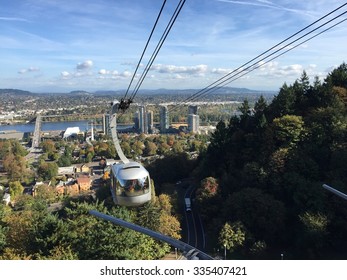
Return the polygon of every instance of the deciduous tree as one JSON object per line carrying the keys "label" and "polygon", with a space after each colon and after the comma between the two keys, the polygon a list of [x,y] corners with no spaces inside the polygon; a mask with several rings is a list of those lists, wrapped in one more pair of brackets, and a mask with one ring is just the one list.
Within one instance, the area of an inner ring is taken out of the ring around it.
{"label": "deciduous tree", "polygon": [[218,239],[219,243],[222,247],[226,247],[227,250],[231,251],[235,250],[238,246],[242,246],[244,243],[246,236],[245,230],[241,222],[236,222],[232,224],[228,222],[226,222],[223,226],[219,234],[219,238]]}

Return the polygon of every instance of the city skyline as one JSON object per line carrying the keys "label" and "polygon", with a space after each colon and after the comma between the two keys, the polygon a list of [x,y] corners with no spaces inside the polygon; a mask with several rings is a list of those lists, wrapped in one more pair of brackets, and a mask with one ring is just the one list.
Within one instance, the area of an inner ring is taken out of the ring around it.
{"label": "city skyline", "polygon": [[[163,1],[120,1],[114,2],[106,0],[96,2],[76,0],[72,1],[40,1],[27,0],[3,3],[0,18],[2,26],[0,33],[0,54],[3,59],[0,70],[3,88],[17,88],[39,92],[68,92],[74,90],[121,90],[127,88]],[[249,1],[217,0],[187,0],[143,84],[141,89],[201,89],[217,80],[326,14],[344,3],[341,1],[276,1],[259,0]],[[345,58],[344,46],[347,42],[345,34],[346,23],[344,22],[325,33],[233,82],[228,86],[264,90],[277,90],[285,83],[292,83],[305,69],[312,82],[315,75],[322,79],[335,67],[341,64]],[[179,1],[168,1],[143,61],[146,64]],[[138,74],[142,73],[144,65],[140,66]],[[343,12],[343,9],[334,16]]]}

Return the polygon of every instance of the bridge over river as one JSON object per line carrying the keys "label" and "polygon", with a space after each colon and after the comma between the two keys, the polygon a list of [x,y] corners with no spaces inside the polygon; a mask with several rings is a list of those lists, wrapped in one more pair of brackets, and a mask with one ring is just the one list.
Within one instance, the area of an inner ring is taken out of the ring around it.
{"label": "bridge over river", "polygon": [[41,129],[42,119],[41,115],[37,115],[36,119],[34,132],[33,134],[32,145],[32,149],[34,149],[39,148],[39,147],[41,140]]}

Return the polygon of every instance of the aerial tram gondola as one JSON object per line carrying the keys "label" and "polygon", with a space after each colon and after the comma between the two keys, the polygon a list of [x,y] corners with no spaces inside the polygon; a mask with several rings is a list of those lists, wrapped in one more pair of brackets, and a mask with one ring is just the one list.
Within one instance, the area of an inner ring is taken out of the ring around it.
{"label": "aerial tram gondola", "polygon": [[127,206],[138,206],[150,201],[151,199],[151,181],[149,173],[140,163],[129,160],[124,154],[121,148],[117,134],[117,124],[116,122],[117,114],[120,110],[124,110],[118,100],[116,100],[111,103],[110,124],[112,139],[120,159],[120,163],[116,163],[111,166],[110,176],[111,180],[111,191],[114,203],[118,205]]}

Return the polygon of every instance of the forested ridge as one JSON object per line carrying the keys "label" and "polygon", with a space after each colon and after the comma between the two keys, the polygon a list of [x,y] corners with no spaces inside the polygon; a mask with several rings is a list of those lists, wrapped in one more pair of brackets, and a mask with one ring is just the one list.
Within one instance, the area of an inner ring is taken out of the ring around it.
{"label": "forested ridge", "polygon": [[347,192],[347,65],[344,63],[329,74],[323,82],[316,78],[311,84],[305,71],[292,85],[284,84],[271,103],[267,104],[261,96],[252,111],[246,99],[240,108],[241,115],[232,117],[228,123],[220,122],[205,153],[201,155],[198,173],[203,180],[197,192],[197,201],[207,229],[210,251],[227,249],[228,254],[235,258],[279,259],[282,253],[286,259],[334,259],[347,258],[347,202],[322,188],[323,182],[343,192]]}

